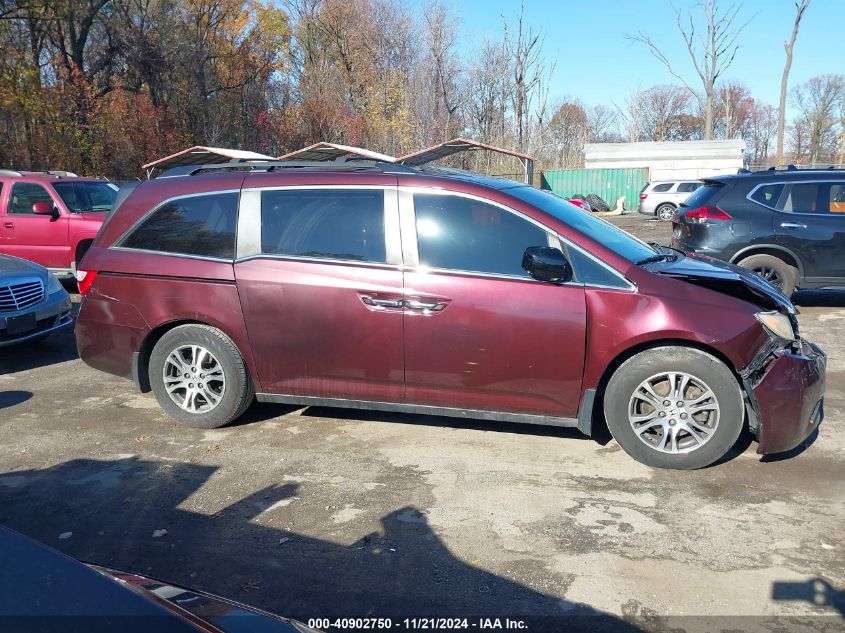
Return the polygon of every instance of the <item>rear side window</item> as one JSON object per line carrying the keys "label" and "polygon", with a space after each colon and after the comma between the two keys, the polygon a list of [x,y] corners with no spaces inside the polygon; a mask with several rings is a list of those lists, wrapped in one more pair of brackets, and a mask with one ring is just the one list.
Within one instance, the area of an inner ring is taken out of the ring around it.
{"label": "rear side window", "polygon": [[378,263],[386,263],[384,209],[384,192],[380,190],[347,190],[331,189],[319,190],[294,189],[263,191],[261,195],[261,241],[263,254]]}
{"label": "rear side window", "polygon": [[778,201],[783,191],[784,185],[782,184],[773,184],[760,186],[756,188],[750,197],[752,200],[768,207],[775,208]]}
{"label": "rear side window", "polygon": [[679,184],[677,190],[680,193],[686,193],[693,192],[701,186],[701,183],[693,182],[685,182]]}
{"label": "rear side window", "polygon": [[841,213],[845,214],[845,185],[841,184],[833,184],[830,189],[830,213]]}
{"label": "rear side window", "polygon": [[181,198],[169,201],[155,211],[118,244],[122,247],[165,253],[229,259],[234,259],[238,198],[238,193],[218,193]]}
{"label": "rear side window", "polygon": [[652,191],[656,193],[668,192],[672,187],[675,183],[660,183],[662,184],[655,185]]}
{"label": "rear side window", "polygon": [[532,246],[548,246],[547,232],[530,222],[499,207],[472,199],[451,195],[415,194],[414,199],[420,264],[433,268],[527,277],[528,273],[521,267],[525,249]]}
{"label": "rear side window", "polygon": [[845,195],[843,195],[843,185],[839,182],[808,182],[806,183],[793,183],[790,188],[783,203],[783,210],[788,212],[816,214],[841,213],[845,212]]}
{"label": "rear side window", "polygon": [[721,183],[715,182],[709,182],[698,188],[689,196],[686,199],[681,205],[683,207],[695,208],[706,205],[715,194],[719,192],[720,188],[722,187]]}
{"label": "rear side window", "polygon": [[40,202],[44,202],[53,203],[52,198],[45,188],[39,184],[19,182],[13,185],[7,213],[11,214],[22,215],[33,215],[32,208],[33,204]]}

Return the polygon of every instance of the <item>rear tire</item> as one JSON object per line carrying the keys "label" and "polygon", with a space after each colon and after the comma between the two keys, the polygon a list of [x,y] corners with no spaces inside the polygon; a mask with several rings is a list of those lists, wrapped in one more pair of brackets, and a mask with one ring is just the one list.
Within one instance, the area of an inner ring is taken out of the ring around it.
{"label": "rear tire", "polygon": [[743,397],[737,379],[725,364],[710,354],[693,348],[666,346],[642,351],[624,362],[614,373],[608,383],[604,398],[604,411],[609,430],[621,447],[635,460],[653,467],[688,470],[705,467],[723,458],[736,442],[744,425]]}
{"label": "rear tire", "polygon": [[655,210],[655,214],[657,218],[663,221],[671,221],[674,215],[676,210],[675,206],[669,203],[663,203],[658,206]]}
{"label": "rear tire", "polygon": [[789,298],[795,290],[798,276],[798,269],[778,257],[766,254],[758,254],[746,258],[740,261],[738,265],[759,275],[771,283]]}
{"label": "rear tire", "polygon": [[254,386],[239,350],[231,339],[218,329],[202,324],[189,324],[176,327],[164,334],[154,347],[149,362],[149,382],[159,404],[169,416],[191,427],[209,429],[220,427],[240,417],[254,399]]}

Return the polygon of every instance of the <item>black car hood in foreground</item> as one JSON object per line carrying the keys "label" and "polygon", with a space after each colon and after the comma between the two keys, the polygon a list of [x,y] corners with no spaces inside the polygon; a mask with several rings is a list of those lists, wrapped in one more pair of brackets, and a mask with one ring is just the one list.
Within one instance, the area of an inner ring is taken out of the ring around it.
{"label": "black car hood in foreground", "polygon": [[673,262],[662,263],[651,270],[656,273],[673,277],[745,300],[770,310],[777,310],[793,316],[796,312],[791,300],[769,283],[757,275],[736,265],[712,258],[693,255],[683,255]]}
{"label": "black car hood in foreground", "polygon": [[0,631],[14,631],[18,633],[64,632],[81,633],[153,631],[171,633],[206,631],[248,633],[259,631],[263,633],[303,633],[312,630],[300,623],[283,619],[227,600],[134,575],[90,567],[0,525]]}

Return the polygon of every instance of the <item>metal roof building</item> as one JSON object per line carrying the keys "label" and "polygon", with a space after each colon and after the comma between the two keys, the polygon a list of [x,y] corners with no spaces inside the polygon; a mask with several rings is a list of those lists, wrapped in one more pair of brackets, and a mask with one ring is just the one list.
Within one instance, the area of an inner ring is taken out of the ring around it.
{"label": "metal roof building", "polygon": [[649,168],[649,180],[696,179],[719,174],[736,173],[743,165],[743,157],[747,146],[743,140],[726,140],[661,142],[611,143],[585,143],[585,167],[589,169],[626,168]]}
{"label": "metal roof building", "polygon": [[249,151],[224,148],[200,146],[194,146],[171,155],[153,161],[142,166],[149,178],[154,169],[166,170],[175,167],[189,165],[216,164],[237,161],[247,162],[251,161],[274,160],[273,157]]}

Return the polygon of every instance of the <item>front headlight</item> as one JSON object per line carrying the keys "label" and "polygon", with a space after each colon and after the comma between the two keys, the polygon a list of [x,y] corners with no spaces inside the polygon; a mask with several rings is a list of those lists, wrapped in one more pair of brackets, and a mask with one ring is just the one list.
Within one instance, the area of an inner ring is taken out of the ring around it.
{"label": "front headlight", "polygon": [[48,274],[46,288],[46,294],[49,295],[59,291],[63,290],[63,287],[57,278],[52,274]]}
{"label": "front headlight", "polygon": [[789,317],[777,311],[758,312],[754,315],[771,336],[782,339],[786,341],[792,341],[796,340],[796,335]]}

